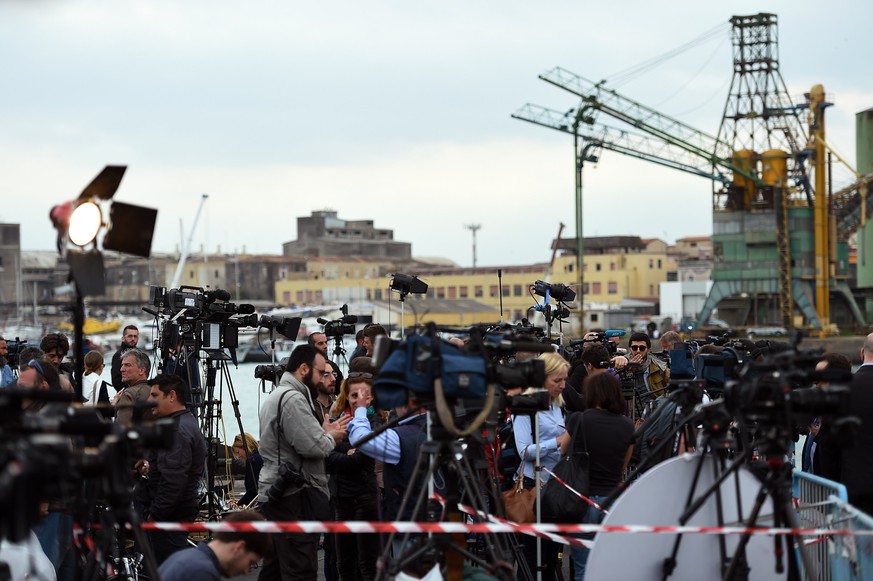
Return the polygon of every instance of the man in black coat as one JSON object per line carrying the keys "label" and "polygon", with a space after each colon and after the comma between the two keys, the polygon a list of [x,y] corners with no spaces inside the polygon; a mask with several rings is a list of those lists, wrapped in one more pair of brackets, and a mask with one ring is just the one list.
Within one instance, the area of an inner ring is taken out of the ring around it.
{"label": "man in black coat", "polygon": [[129,350],[137,347],[139,336],[139,332],[137,327],[133,325],[124,326],[121,344],[112,359],[111,370],[111,376],[112,384],[116,391],[120,391],[126,385],[121,376],[121,365],[123,355]]}
{"label": "man in black coat", "polygon": [[850,387],[850,413],[858,417],[861,423],[850,442],[829,431],[822,440],[821,461],[824,476],[842,483],[846,486],[850,504],[868,514],[873,514],[873,332],[867,336],[861,351],[862,365],[853,377]]}

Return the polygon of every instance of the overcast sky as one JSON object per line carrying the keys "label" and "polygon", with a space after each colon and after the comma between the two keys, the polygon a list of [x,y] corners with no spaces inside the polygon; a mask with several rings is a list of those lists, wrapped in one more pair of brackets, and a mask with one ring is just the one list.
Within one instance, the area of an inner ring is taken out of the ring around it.
{"label": "overcast sky", "polygon": [[[541,2],[502,0],[411,2],[370,0],[313,2],[87,1],[0,0],[0,48],[3,88],[0,92],[0,222],[21,223],[23,249],[51,249],[55,238],[47,215],[51,206],[74,197],[107,163],[129,166],[115,199],[159,208],[153,251],[170,251],[180,244],[180,219],[187,233],[203,192],[209,195],[194,241],[224,252],[281,253],[281,243],[296,238],[296,218],[317,209],[333,208],[345,219],[374,219],[376,227],[393,229],[396,239],[411,242],[415,256],[442,256],[468,266],[472,261],[470,224],[478,223],[478,265],[504,265],[546,261],[561,221],[567,237],[575,234],[572,138],[509,117],[527,101],[564,111],[578,104],[571,94],[536,78],[557,65],[592,79],[613,79],[620,72],[715,30],[710,39],[619,86],[620,92],[710,133],[717,133],[733,69],[728,20],[733,15],[767,11],[779,14],[781,71],[792,96],[822,82],[835,106],[828,110],[828,141],[855,163],[854,114],[873,106],[869,35],[873,4],[868,0],[822,2],[580,1]],[[666,239],[711,234],[711,184],[706,180],[605,151],[597,165],[585,166],[584,235],[629,234]]]}

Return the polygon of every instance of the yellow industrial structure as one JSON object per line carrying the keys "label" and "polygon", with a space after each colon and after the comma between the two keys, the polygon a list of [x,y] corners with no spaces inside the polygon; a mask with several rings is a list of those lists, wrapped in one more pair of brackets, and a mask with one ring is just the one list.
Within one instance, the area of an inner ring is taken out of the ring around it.
{"label": "yellow industrial structure", "polygon": [[[852,230],[837,229],[836,224],[863,222],[868,212],[863,179],[842,191],[832,216],[828,162],[832,153],[825,140],[825,109],[829,106],[822,85],[813,86],[804,103],[793,104],[779,70],[776,14],[764,13],[732,17],[730,21],[734,52],[733,75],[717,137],[698,130],[618,93],[604,81],[593,82],[557,66],[539,78],[581,98],[579,106],[564,113],[527,103],[513,117],[573,135],[576,154],[577,256],[588,254],[582,243],[582,169],[585,162],[598,162],[600,149],[610,150],[710,179],[713,184],[713,287],[697,318],[706,321],[717,306],[720,317],[740,326],[779,323],[791,328],[796,325],[828,331],[831,327],[831,307],[837,297],[843,322],[866,323],[848,286],[848,249],[845,241]],[[602,113],[645,134],[605,126],[596,120]],[[578,280],[584,291],[587,272],[582,271]]]}

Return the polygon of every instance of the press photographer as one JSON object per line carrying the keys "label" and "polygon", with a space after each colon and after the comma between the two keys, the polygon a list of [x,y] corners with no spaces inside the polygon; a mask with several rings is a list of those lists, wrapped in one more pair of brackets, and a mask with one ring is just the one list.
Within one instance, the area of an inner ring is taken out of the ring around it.
{"label": "press photographer", "polygon": [[[309,345],[299,345],[292,352],[278,387],[267,396],[260,410],[260,453],[264,462],[259,477],[259,500],[267,520],[284,521],[311,520],[330,520],[329,497],[325,465],[325,458],[347,434],[346,425],[351,418],[342,418],[334,422],[317,415],[314,402],[314,395],[328,370],[326,358]],[[261,581],[285,579],[314,579],[318,575],[317,536],[304,534],[274,535],[274,555],[267,559],[259,577]]]}

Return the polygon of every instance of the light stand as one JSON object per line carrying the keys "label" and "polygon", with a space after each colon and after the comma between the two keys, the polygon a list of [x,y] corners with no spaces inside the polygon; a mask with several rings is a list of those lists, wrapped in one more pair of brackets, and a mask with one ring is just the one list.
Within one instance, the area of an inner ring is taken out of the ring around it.
{"label": "light stand", "polygon": [[390,285],[390,290],[400,292],[399,300],[401,304],[401,323],[400,330],[402,339],[404,335],[405,323],[405,301],[408,294],[425,294],[428,288],[427,284],[416,276],[407,275],[399,273],[394,273]]}

